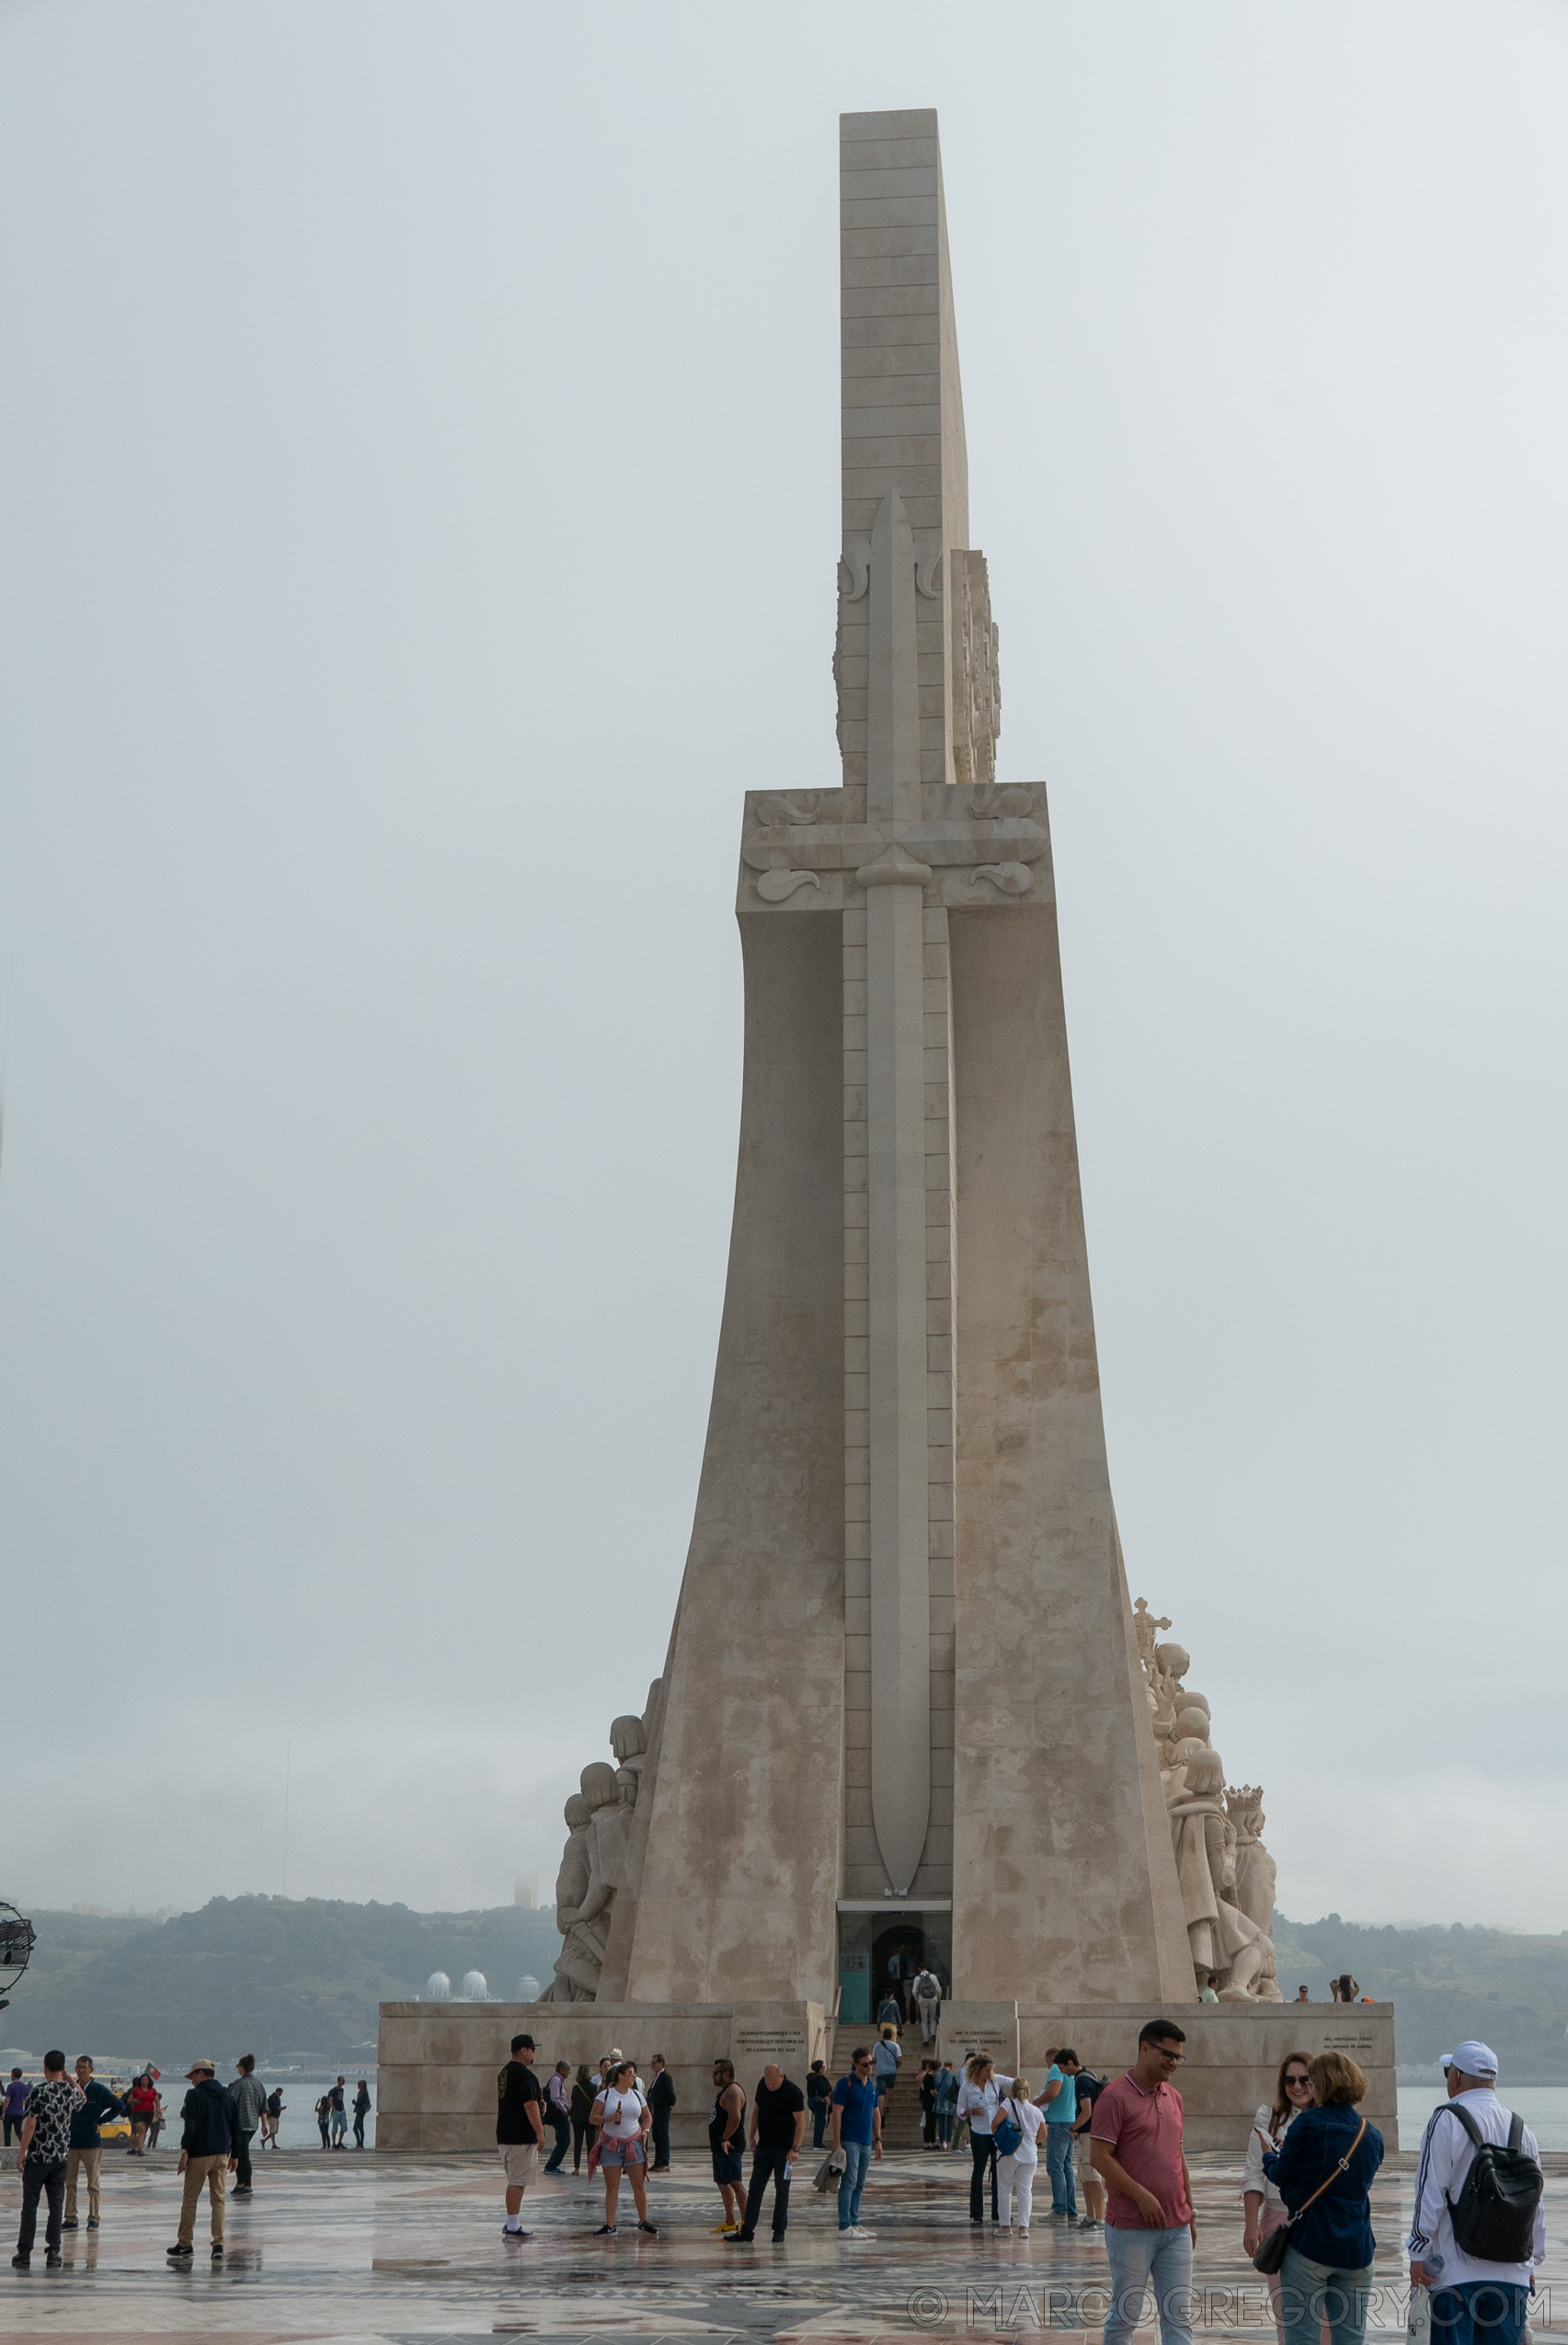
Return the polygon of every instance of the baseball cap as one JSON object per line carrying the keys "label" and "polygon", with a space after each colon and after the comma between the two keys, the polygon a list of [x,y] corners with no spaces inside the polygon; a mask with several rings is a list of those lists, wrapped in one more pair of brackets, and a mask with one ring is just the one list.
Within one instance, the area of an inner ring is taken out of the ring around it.
{"label": "baseball cap", "polygon": [[1498,2073],[1498,2063],[1495,2053],[1484,2043],[1477,2040],[1466,2040],[1459,2044],[1452,2052],[1442,2056],[1441,2066],[1445,2072],[1453,2067],[1467,2075],[1495,2079]]}

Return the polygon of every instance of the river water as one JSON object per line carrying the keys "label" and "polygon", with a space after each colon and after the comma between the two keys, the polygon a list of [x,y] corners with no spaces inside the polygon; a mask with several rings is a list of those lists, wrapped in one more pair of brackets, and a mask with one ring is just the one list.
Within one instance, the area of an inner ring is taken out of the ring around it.
{"label": "river water", "polygon": [[[1568,2151],[1568,2086],[1523,2086],[1511,2089],[1504,2083],[1499,2095],[1509,2108],[1517,2111],[1533,2132],[1540,2150]],[[1432,2110],[1446,2097],[1439,2085],[1399,2086],[1398,2107],[1402,2147],[1409,2149],[1417,2147]]]}

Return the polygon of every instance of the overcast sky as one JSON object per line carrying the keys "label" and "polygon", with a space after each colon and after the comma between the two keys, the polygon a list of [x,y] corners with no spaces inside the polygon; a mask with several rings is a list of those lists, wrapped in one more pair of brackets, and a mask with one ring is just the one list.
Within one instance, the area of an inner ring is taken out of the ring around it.
{"label": "overcast sky", "polygon": [[1111,1464],[1132,1582],[1189,1646],[1231,1780],[1263,1782],[1286,1912],[1568,1927],[1563,1674],[1565,740],[1568,737],[1568,12],[1551,0],[1097,0],[544,6],[470,0],[10,0],[0,11],[0,980],[10,987],[0,1233],[0,1656],[7,1714],[0,1896],[155,1905],[282,1886],[286,1763],[290,1893],[488,1905],[558,1862],[561,1797],[660,1666],[689,1531],[713,1369],[734,1173],[741,1001],[732,892],[742,789],[836,782],[830,663],[838,536],[837,116],[841,109],[939,107],[969,442],[973,541],[989,555],[1004,691],[1001,778],[1047,781]]}

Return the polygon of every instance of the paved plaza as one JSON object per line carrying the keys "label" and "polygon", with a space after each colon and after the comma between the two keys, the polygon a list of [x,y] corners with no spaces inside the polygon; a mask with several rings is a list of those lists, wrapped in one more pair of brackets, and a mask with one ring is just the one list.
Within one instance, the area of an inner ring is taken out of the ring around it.
{"label": "paved plaza", "polygon": [[[903,2152],[873,2170],[862,2214],[876,2238],[854,2247],[839,2243],[831,2204],[797,2184],[787,2242],[733,2248],[710,2235],[719,2209],[704,2156],[685,2152],[651,2190],[658,2240],[625,2228],[608,2242],[590,2236],[601,2214],[601,2189],[569,2179],[529,2191],[525,2213],[536,2236],[517,2249],[502,2246],[500,2178],[488,2160],[299,2152],[261,2160],[255,2198],[228,2206],[228,2255],[213,2268],[201,2225],[192,2269],[170,2269],[163,2251],[175,2236],[179,2193],[172,2156],[139,2164],[106,2157],[103,2228],[67,2234],[63,2268],[46,2271],[41,2239],[29,2275],[0,2266],[0,2335],[18,2345],[77,2345],[127,2335],[361,2341],[523,2335],[546,2339],[700,2338],[824,2345],[947,2334],[984,2340],[1033,2337],[1047,2328],[1097,2337],[1104,2313],[1104,2252],[1100,2235],[1056,2227],[1037,2213],[1027,2241],[973,2232],[967,2219],[967,2161]],[[1240,2255],[1239,2160],[1217,2152],[1194,2160],[1200,2218],[1197,2328],[1250,2345],[1273,2339],[1262,2282]],[[1400,2252],[1412,2185],[1408,2154],[1373,2193],[1380,2292],[1368,2336],[1403,2335],[1404,2305]],[[1568,2173],[1548,2177],[1549,2261],[1537,2333],[1568,2329]],[[20,2182],[10,2167],[0,2183],[1,2217],[12,2244]]]}

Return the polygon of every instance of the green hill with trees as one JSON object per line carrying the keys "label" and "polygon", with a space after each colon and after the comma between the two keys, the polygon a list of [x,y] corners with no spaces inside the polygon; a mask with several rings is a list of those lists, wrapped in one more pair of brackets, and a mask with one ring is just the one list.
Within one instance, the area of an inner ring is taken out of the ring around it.
{"label": "green hill with trees", "polygon": [[1432,2065],[1459,2041],[1477,2036],[1496,2051],[1504,2077],[1516,2083],[1568,2083],[1568,1935],[1533,1936],[1477,1927],[1377,1927],[1344,1922],[1336,1914],[1312,1924],[1293,1923],[1276,1914],[1275,1939],[1279,1985],[1288,2000],[1306,1983],[1314,2000],[1327,1999],[1329,1977],[1349,1970],[1366,1995],[1395,2003],[1397,2048],[1401,2068]]}

